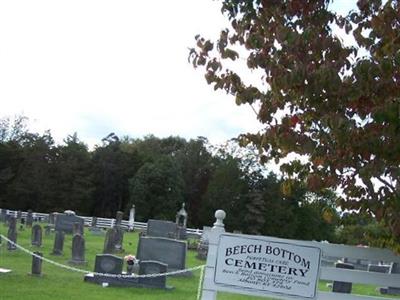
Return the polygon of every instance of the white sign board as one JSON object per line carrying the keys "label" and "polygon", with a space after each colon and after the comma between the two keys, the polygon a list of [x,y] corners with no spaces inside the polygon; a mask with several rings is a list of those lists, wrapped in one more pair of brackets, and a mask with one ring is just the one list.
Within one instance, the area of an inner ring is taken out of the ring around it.
{"label": "white sign board", "polygon": [[295,296],[312,299],[316,297],[319,275],[318,273],[321,254],[321,250],[316,247],[299,245],[281,242],[272,241],[262,237],[258,238],[254,238],[222,234],[220,237],[218,249],[214,280],[215,285],[220,284],[243,289],[254,290],[291,296]]}

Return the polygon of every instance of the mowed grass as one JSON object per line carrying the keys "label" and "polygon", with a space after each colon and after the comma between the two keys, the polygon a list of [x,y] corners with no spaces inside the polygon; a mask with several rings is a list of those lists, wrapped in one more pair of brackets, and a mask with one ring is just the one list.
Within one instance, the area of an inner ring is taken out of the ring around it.
{"label": "mowed grass", "polygon": [[[30,276],[32,256],[20,250],[8,251],[4,239],[0,247],[0,267],[11,269],[12,273],[0,274],[0,299],[49,300],[74,300],[135,299],[154,300],[158,299],[173,300],[197,299],[197,294],[200,276],[200,270],[193,272],[194,276],[189,278],[179,277],[168,277],[167,284],[174,287],[172,291],[157,289],[110,287],[104,287],[83,281],[84,274],[71,271],[43,262],[42,269],[43,277]],[[71,235],[66,235],[64,245],[64,256],[51,256],[54,240],[54,233],[48,236],[43,234],[43,246],[39,248],[30,246],[31,229],[26,229],[18,232],[17,242],[26,249],[42,252],[45,257],[62,264],[68,265],[68,261],[71,257]],[[79,267],[85,270],[93,271],[95,255],[103,252],[104,236],[94,236],[86,229],[85,234],[87,266]],[[124,253],[118,255],[122,256],[136,253],[138,238],[138,233],[130,232],[124,234]],[[247,296],[236,294],[218,293],[218,300],[234,300],[269,299],[265,298]],[[353,293],[380,296],[373,286],[353,285]],[[186,264],[187,268],[203,265],[206,262],[196,259],[196,251],[188,251]],[[6,236],[8,228],[0,223],[0,233]],[[328,290],[325,282],[320,282],[319,290]]]}

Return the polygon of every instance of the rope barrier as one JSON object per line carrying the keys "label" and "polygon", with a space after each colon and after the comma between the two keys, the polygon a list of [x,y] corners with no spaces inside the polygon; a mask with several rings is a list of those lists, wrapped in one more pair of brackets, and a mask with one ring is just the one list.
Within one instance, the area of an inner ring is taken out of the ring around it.
{"label": "rope barrier", "polygon": [[[204,265],[202,265],[182,270],[179,270],[165,273],[155,274],[135,275],[137,274],[113,274],[93,272],[81,269],[76,268],[62,264],[56,262],[36,254],[23,247],[18,244],[13,242],[3,235],[0,234],[0,237],[9,243],[13,245],[22,251],[37,258],[54,265],[68,270],[86,274],[93,274],[99,276],[118,278],[152,278],[165,276],[176,275],[185,273],[201,269],[201,277],[204,269]],[[200,282],[202,280],[200,277]]]}
{"label": "rope barrier", "polygon": [[205,265],[202,265],[201,268],[200,276],[199,281],[197,293],[197,300],[200,300],[201,296],[202,288],[204,273]]}

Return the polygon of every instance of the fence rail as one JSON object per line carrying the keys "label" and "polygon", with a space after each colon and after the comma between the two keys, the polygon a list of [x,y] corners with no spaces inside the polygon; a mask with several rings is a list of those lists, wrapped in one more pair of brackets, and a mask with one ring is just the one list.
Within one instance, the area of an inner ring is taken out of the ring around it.
{"label": "fence rail", "polygon": [[[115,223],[115,219],[111,218],[107,218],[97,217],[97,227],[102,228],[111,228]],[[34,220],[39,221],[46,221],[49,217],[49,213],[43,213],[33,212],[32,215]],[[187,228],[186,230],[187,234],[191,237],[200,237],[202,233],[202,230],[198,229]],[[147,229],[147,223],[143,222],[136,222],[136,221],[132,223],[134,229],[143,231]],[[92,222],[92,217],[86,216],[81,216],[77,216],[84,219],[85,226],[91,226]],[[6,211],[6,215],[17,217],[18,211],[13,210],[3,209]],[[125,229],[129,229],[131,225],[128,220],[122,220],[121,224]],[[28,212],[21,211],[21,218],[26,219],[28,214]]]}

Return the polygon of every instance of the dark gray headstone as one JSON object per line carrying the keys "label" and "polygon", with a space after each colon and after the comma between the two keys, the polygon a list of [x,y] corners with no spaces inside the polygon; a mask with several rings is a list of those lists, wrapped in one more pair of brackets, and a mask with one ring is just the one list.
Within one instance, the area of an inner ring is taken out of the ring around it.
{"label": "dark gray headstone", "polygon": [[390,265],[382,265],[368,264],[368,272],[373,272],[384,273],[388,273],[390,268]]}
{"label": "dark gray headstone", "polygon": [[33,252],[34,254],[38,255],[36,256],[32,255],[32,262],[31,275],[40,276],[42,275],[42,259],[40,257],[43,257],[43,254],[40,252]]}
{"label": "dark gray headstone", "polygon": [[82,222],[74,222],[72,225],[72,234],[74,235],[79,234],[83,236],[84,233],[83,224]]}
{"label": "dark gray headstone", "polygon": [[96,227],[97,225],[97,217],[93,216],[91,222],[91,227]]}
{"label": "dark gray headstone", "polygon": [[122,246],[123,244],[123,238],[124,232],[122,228],[118,227],[113,227],[115,228],[110,228],[107,232],[105,237],[105,241],[103,251],[103,253],[110,253],[108,254],[122,252],[123,250]]}
{"label": "dark gray headstone", "polygon": [[63,254],[63,250],[64,242],[65,235],[63,231],[56,231],[53,248],[52,254],[54,255],[58,255],[58,256]]}
{"label": "dark gray headstone", "polygon": [[26,227],[32,227],[33,223],[33,214],[32,210],[28,210],[26,218]]}
{"label": "dark gray headstone", "polygon": [[152,237],[153,237],[176,238],[177,232],[177,224],[173,222],[169,221],[159,220],[149,219],[147,225],[147,230],[146,235]]}
{"label": "dark gray headstone", "polygon": [[42,229],[40,225],[36,224],[32,227],[31,240],[32,247],[33,246],[41,247],[42,245]]}
{"label": "dark gray headstone", "polygon": [[201,238],[199,243],[198,246],[197,251],[197,255],[196,257],[201,260],[206,260],[207,258],[208,253],[209,241],[206,239]]}
{"label": "dark gray headstone", "polygon": [[14,242],[12,243],[8,242],[7,245],[7,249],[10,250],[16,250],[17,248],[13,243],[16,243],[17,241],[17,232],[16,221],[15,217],[10,217],[8,223],[8,227],[9,225],[7,237],[10,241]]}
{"label": "dark gray headstone", "polygon": [[140,261],[144,261],[148,260],[157,261],[164,263],[168,265],[168,271],[182,270],[185,269],[186,254],[187,250],[187,246],[186,242],[172,239],[153,237],[146,237],[140,237],[139,240],[137,252],[137,257]]}
{"label": "dark gray headstone", "polygon": [[80,223],[83,230],[84,224],[84,219],[71,214],[57,214],[55,226],[55,230],[58,231],[63,231],[68,234],[72,234],[73,232],[73,224],[76,223]]}
{"label": "dark gray headstone", "polygon": [[55,213],[50,213],[49,216],[49,222],[48,223],[52,225],[56,224],[55,223]]}
{"label": "dark gray headstone", "polygon": [[111,274],[120,274],[122,273],[123,265],[123,259],[117,256],[109,254],[99,254],[97,255],[96,255],[94,272],[98,273]]}
{"label": "dark gray headstone", "polygon": [[[139,264],[139,275],[158,274],[162,274],[167,272],[167,265],[158,261],[141,261]],[[158,277],[140,278],[139,279],[139,283],[144,284],[149,286],[153,286],[157,288],[166,288],[166,276],[156,276]]]}
{"label": "dark gray headstone", "polygon": [[22,218],[22,211],[18,210],[17,213],[17,221],[20,221]]}
{"label": "dark gray headstone", "polygon": [[79,234],[77,234],[73,236],[72,243],[72,259],[68,262],[76,265],[87,264],[87,261],[85,261],[85,241],[83,237]]}
{"label": "dark gray headstone", "polygon": [[123,217],[123,212],[121,211],[117,211],[116,215],[116,219],[115,226],[121,226]]}
{"label": "dark gray headstone", "polygon": [[6,222],[7,214],[7,213],[6,209],[1,209],[0,216],[0,221],[4,223]]}
{"label": "dark gray headstone", "polygon": [[[352,284],[351,282],[347,282],[335,281],[334,280],[332,288],[332,292],[343,293],[349,293],[350,295],[352,288]],[[354,269],[354,267],[353,265],[348,263],[343,263],[339,262],[335,264],[336,268],[350,269]]]}

